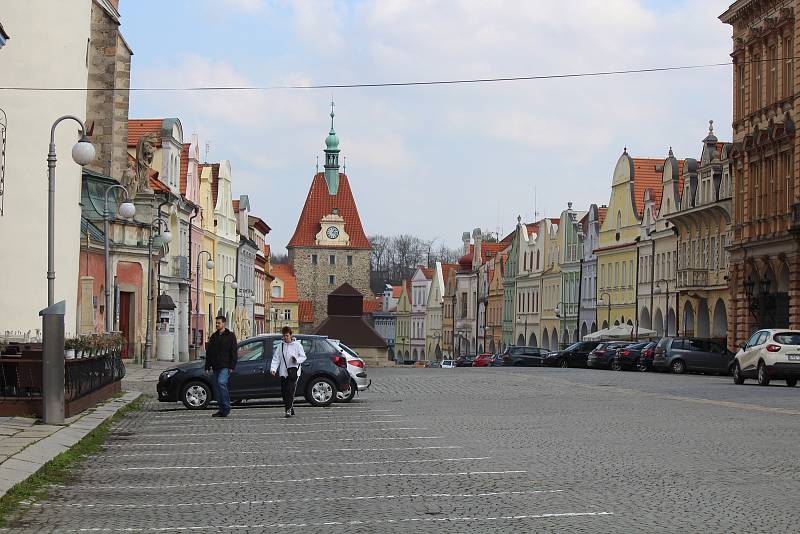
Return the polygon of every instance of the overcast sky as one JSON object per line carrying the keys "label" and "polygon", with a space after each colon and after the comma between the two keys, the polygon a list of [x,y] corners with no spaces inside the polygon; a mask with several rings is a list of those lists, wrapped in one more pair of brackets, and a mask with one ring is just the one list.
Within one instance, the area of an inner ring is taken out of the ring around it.
{"label": "overcast sky", "polygon": [[[239,92],[132,93],[130,118],[180,117],[187,142],[194,132],[210,144],[209,161],[232,160],[234,195],[249,194],[253,211],[270,224],[272,247],[284,248],[294,229],[329,128],[329,100],[336,99],[336,129],[366,233],[410,233],[456,246],[463,231],[478,227],[509,232],[517,217],[557,216],[570,200],[577,209],[608,202],[614,164],[626,145],[632,156],[664,158],[672,145],[677,158],[698,157],[711,118],[721,141],[731,139],[731,67],[607,77],[425,87]],[[729,0],[539,0],[533,1],[429,0],[329,1],[321,0],[121,0],[122,32],[133,49],[132,86],[274,85],[409,81],[556,74],[725,62],[730,59],[730,27],[716,19],[728,6]]]}

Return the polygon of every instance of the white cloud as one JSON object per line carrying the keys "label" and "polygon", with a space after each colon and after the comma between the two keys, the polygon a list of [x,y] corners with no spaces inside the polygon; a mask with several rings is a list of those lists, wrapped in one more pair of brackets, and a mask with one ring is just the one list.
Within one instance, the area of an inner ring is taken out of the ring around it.
{"label": "white cloud", "polygon": [[265,4],[264,0],[223,0],[224,6],[233,9],[242,11],[246,13],[252,14],[260,12],[265,8]]}

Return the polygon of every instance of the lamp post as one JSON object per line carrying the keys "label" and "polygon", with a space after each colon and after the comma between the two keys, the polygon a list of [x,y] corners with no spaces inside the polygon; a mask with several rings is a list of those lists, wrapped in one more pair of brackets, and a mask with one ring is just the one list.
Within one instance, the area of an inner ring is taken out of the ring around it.
{"label": "lamp post", "polygon": [[524,317],[524,344],[528,344],[527,332],[528,318],[527,314],[520,314],[518,315],[518,319],[519,321],[519,317]]}
{"label": "lamp post", "polygon": [[72,147],[72,158],[79,166],[84,166],[95,159],[95,149],[86,135],[86,130],[82,121],[75,116],[67,115],[59,118],[54,122],[51,128],[49,148],[47,159],[48,175],[48,263],[47,271],[48,291],[48,307],[54,305],[54,292],[55,270],[54,264],[55,202],[55,174],[56,162],[55,129],[60,122],[67,119],[77,122],[80,127],[81,136],[78,142]]}
{"label": "lamp post", "polygon": [[126,219],[132,219],[135,215],[136,210],[134,204],[130,202],[129,194],[126,188],[118,184],[114,184],[106,189],[104,195],[104,245],[105,295],[105,331],[110,332],[114,330],[113,319],[110,288],[111,284],[111,275],[109,251],[109,240],[111,214],[108,204],[109,194],[112,190],[119,189],[123,192],[126,201],[119,205],[118,210],[119,214]]}
{"label": "lamp post", "polygon": [[[153,228],[157,226],[162,244],[170,244],[172,237],[167,221],[157,215],[149,226],[148,249],[148,294],[147,317],[145,353],[143,361],[143,368],[147,369],[151,367],[152,349],[152,338],[153,334],[152,330],[153,288],[152,271],[153,239]],[[162,224],[165,229],[162,233],[161,229]]]}
{"label": "lamp post", "polygon": [[603,297],[605,294],[608,298],[607,305],[608,312],[607,313],[607,322],[608,326],[607,328],[611,327],[610,319],[611,307],[612,306],[611,301],[611,295],[607,292],[601,292],[598,302],[601,306],[607,304],[603,301]]}
{"label": "lamp post", "polygon": [[270,333],[276,333],[275,324],[277,320],[277,310],[275,307],[271,307],[270,310]]}
{"label": "lamp post", "polygon": [[210,270],[214,268],[214,264],[211,253],[205,250],[201,250],[197,255],[196,264],[196,274],[197,278],[195,292],[195,327],[193,348],[194,352],[193,358],[197,360],[197,352],[200,341],[199,338],[199,300],[200,302],[199,295],[201,282],[202,280],[200,274],[200,261],[203,254],[207,254],[208,258],[206,264],[207,269]]}
{"label": "lamp post", "polygon": [[[667,336],[669,335],[668,324],[669,300],[669,279],[661,279],[655,282],[656,286],[653,290],[654,294],[662,294],[661,286],[662,281],[666,287],[665,293],[666,299],[666,313],[664,317],[664,335]],[[674,334],[677,335],[677,330]],[[677,315],[677,309],[676,312]]]}
{"label": "lamp post", "polygon": [[235,291],[238,287],[238,283],[237,283],[234,275],[228,272],[223,278],[223,314],[227,320],[226,303],[226,290],[228,277],[231,277],[231,286]]}

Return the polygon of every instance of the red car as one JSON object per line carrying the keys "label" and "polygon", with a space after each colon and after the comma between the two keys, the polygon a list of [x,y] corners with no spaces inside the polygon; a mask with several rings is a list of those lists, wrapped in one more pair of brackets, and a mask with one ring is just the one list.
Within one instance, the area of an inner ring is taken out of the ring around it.
{"label": "red car", "polygon": [[477,356],[473,362],[472,366],[477,367],[488,367],[492,365],[492,358],[493,354],[485,353]]}

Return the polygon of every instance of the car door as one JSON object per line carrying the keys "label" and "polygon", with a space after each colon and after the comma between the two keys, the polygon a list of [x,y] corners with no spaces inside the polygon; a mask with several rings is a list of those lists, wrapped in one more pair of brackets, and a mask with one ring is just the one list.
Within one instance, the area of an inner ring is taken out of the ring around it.
{"label": "car door", "polygon": [[690,349],[690,342],[688,339],[678,338],[674,338],[669,346],[667,356],[670,366],[673,359],[679,358],[683,360],[689,368],[692,364],[690,363],[693,359]]}
{"label": "car door", "polygon": [[268,369],[266,360],[263,340],[253,340],[240,343],[237,352],[238,361],[235,371],[229,377],[229,388],[232,398],[255,398],[262,395],[264,391],[265,381]]}
{"label": "car door", "polygon": [[688,339],[684,341],[685,353],[685,360],[689,369],[696,370],[704,370],[708,368],[707,355],[708,345],[706,340],[698,339]]}
{"label": "car door", "polygon": [[766,343],[769,337],[769,333],[766,331],[759,331],[752,335],[745,348],[742,360],[742,371],[749,373],[755,374],[758,362],[760,351]]}

